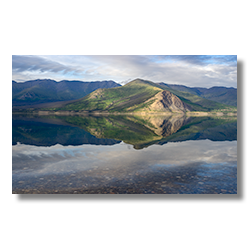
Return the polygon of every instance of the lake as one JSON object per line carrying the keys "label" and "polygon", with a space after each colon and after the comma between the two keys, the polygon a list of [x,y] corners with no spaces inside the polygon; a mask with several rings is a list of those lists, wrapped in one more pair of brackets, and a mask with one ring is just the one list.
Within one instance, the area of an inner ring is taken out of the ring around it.
{"label": "lake", "polygon": [[103,116],[53,116],[13,115],[12,126],[12,191],[16,194],[237,194],[237,117],[187,117],[179,115],[167,116],[160,115],[136,116],[113,116],[109,115]]}

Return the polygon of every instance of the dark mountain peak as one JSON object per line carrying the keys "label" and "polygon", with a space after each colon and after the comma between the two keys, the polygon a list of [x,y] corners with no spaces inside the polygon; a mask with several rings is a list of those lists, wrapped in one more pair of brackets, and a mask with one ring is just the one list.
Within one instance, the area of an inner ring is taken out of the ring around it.
{"label": "dark mountain peak", "polygon": [[[34,79],[36,80],[31,80],[23,82],[16,82],[14,81],[15,83],[20,84],[24,84],[31,85],[29,84],[33,85],[45,83],[58,83],[54,80],[48,79]],[[13,84],[13,81],[12,82]]]}
{"label": "dark mountain peak", "polygon": [[170,85],[172,85],[167,83],[161,82],[157,83],[160,85],[168,85],[166,86]]}
{"label": "dark mountain peak", "polygon": [[38,79],[34,80],[26,81],[27,82],[57,82],[55,80],[49,79]]}
{"label": "dark mountain peak", "polygon": [[114,82],[116,81],[110,80],[106,80],[104,81],[98,81],[98,83],[110,85],[115,86],[115,87],[122,86],[121,84]]}
{"label": "dark mountain peak", "polygon": [[209,89],[209,90],[214,89],[223,89],[228,90],[232,89],[237,90],[237,88],[231,87],[218,86],[214,86],[210,88]]}
{"label": "dark mountain peak", "polygon": [[96,81],[88,81],[74,80],[62,80],[58,82],[66,82],[71,83],[69,82],[73,83],[75,82],[82,83],[116,83],[117,84],[115,81],[111,80]]}

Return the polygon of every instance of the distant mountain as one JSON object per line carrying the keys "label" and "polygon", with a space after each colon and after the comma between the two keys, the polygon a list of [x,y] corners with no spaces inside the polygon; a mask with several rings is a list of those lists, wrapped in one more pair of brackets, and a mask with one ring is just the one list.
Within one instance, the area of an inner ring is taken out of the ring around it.
{"label": "distant mountain", "polygon": [[20,83],[12,80],[12,101],[13,105],[24,105],[40,103],[52,102],[61,101],[65,101],[78,99],[83,97],[95,90],[101,88],[110,88],[122,86],[113,81],[95,81],[91,82],[73,81],[68,81],[64,80],[59,82],[53,80],[47,79],[40,79],[36,80],[28,81]]}
{"label": "distant mountain", "polygon": [[162,82],[158,85],[165,86],[166,86],[172,89],[193,94],[209,100],[215,101],[220,103],[232,106],[237,106],[237,89],[230,87],[232,88],[222,87],[203,88],[193,87],[188,87],[183,85],[179,85],[167,84]]}
{"label": "distant mountain", "polygon": [[109,89],[99,89],[80,99],[73,101],[69,104],[63,104],[59,107],[50,109],[53,110],[81,111],[100,112],[175,112],[198,111],[209,111],[230,108],[227,106],[189,93],[172,89],[166,85],[162,85],[140,79],[136,79],[125,85],[120,87]]}

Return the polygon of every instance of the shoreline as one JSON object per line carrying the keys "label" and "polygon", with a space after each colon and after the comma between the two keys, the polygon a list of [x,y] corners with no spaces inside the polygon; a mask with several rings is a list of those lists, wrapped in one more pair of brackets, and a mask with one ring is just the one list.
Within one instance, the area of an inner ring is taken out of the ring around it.
{"label": "shoreline", "polygon": [[196,111],[186,112],[112,112],[114,113],[106,112],[93,112],[83,111],[79,112],[75,111],[28,111],[12,111],[12,115],[36,115],[43,116],[52,115],[79,116],[99,116],[120,115],[136,115],[145,116],[154,115],[152,116],[159,115],[170,116],[174,115],[181,116],[185,115],[186,116],[193,116],[197,117],[204,116],[214,116],[219,117],[224,116],[237,117],[237,112],[225,112],[221,111],[209,112]]}

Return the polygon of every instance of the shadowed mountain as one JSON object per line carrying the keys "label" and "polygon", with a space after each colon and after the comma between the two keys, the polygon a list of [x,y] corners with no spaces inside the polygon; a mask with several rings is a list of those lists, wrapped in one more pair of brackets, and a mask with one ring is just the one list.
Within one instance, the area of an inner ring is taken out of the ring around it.
{"label": "shadowed mountain", "polygon": [[185,92],[202,97],[203,98],[231,106],[237,106],[237,89],[233,88],[234,87],[229,88],[225,87],[217,87],[207,88],[189,87],[182,85],[176,85],[163,83],[159,83],[159,85],[168,87],[168,88],[179,91]]}
{"label": "shadowed mountain", "polygon": [[78,99],[83,97],[95,90],[101,88],[111,88],[121,86],[113,81],[96,81],[92,82],[72,81],[68,81],[64,80],[59,82],[53,80],[47,79],[41,79],[29,81],[18,83],[12,80],[12,101],[13,105],[26,105],[42,103],[48,102],[65,101]]}

